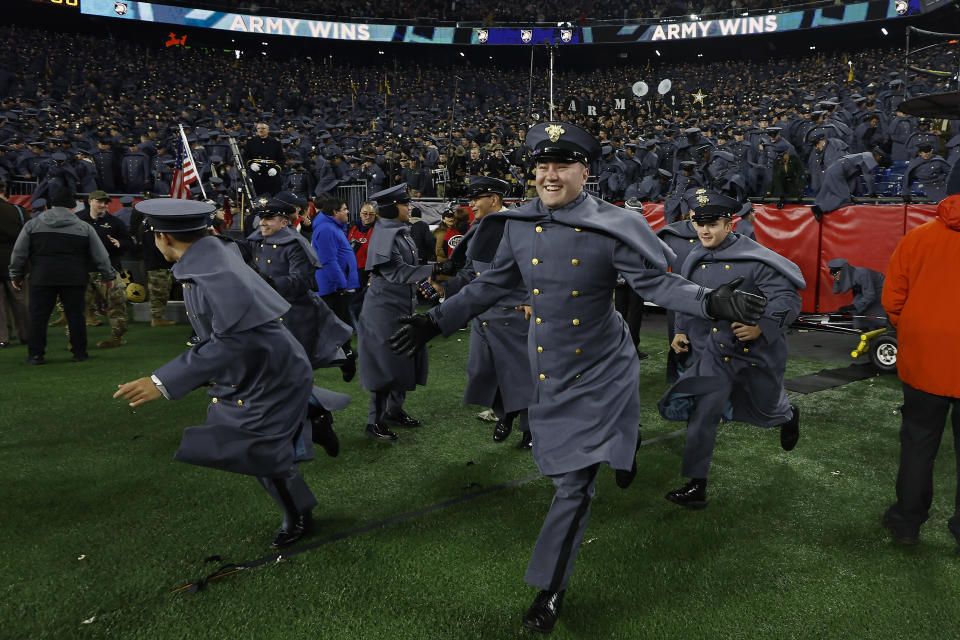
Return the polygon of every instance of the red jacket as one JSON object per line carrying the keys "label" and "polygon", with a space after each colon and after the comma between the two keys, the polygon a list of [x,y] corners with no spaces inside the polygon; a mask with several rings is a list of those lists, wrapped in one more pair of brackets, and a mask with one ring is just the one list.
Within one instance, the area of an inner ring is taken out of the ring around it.
{"label": "red jacket", "polygon": [[960,195],[951,195],[939,203],[937,210],[937,218],[910,231],[902,239],[890,259],[881,301],[898,333],[898,350],[897,364],[899,377],[910,386],[932,394],[960,398],[960,333],[957,329],[960,311]]}
{"label": "red jacket", "polygon": [[364,269],[367,257],[368,244],[374,225],[365,228],[360,222],[357,222],[350,227],[347,236],[348,241],[354,249],[359,269]]}

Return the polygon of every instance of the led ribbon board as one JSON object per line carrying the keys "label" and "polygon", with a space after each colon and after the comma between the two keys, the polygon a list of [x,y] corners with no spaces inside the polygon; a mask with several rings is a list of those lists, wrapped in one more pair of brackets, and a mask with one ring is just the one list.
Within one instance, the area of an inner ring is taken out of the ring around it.
{"label": "led ribbon board", "polygon": [[885,20],[925,13],[943,5],[934,0],[880,0],[815,8],[785,13],[646,24],[613,24],[583,27],[573,26],[515,28],[501,27],[437,27],[337,22],[233,13],[121,0],[81,0],[80,7],[83,14],[243,33],[354,41],[473,45],[526,45],[545,44],[568,45],[598,43],[605,44],[671,41],[764,34]]}

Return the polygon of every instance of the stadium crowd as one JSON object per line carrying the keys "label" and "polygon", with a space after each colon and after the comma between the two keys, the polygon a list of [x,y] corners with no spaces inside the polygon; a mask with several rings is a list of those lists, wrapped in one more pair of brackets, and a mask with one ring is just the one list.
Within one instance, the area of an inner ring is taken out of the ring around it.
{"label": "stadium crowd", "polygon": [[[776,0],[669,0],[665,3],[651,0],[632,0],[626,3],[613,0],[591,0],[584,2],[561,0],[549,3],[515,2],[496,0],[492,2],[479,2],[475,0],[422,0],[416,3],[399,0],[375,3],[370,0],[358,2],[315,0],[299,0],[295,2],[280,0],[207,0],[201,4],[222,8],[229,11],[261,13],[272,11],[306,13],[328,17],[344,17],[354,21],[357,16],[375,16],[381,19],[413,20],[426,18],[442,21],[475,22],[490,26],[507,23],[544,23],[562,21],[585,26],[596,21],[653,19],[671,16],[726,14],[765,9],[778,10],[789,7],[793,10],[806,6],[846,3]],[[175,0],[172,4],[195,6],[199,3],[182,0]]]}
{"label": "stadium crowd", "polygon": [[[279,148],[268,193],[286,189],[306,198],[329,194],[339,185],[365,181],[369,192],[407,181],[415,196],[456,198],[464,193],[466,175],[489,175],[509,180],[517,197],[533,190],[522,141],[527,128],[550,114],[546,74],[491,67],[395,66],[393,71],[340,63],[330,58],[294,60],[196,49],[156,50],[123,40],[102,48],[95,38],[79,37],[66,43],[44,32],[13,28],[20,46],[0,55],[0,178],[38,182],[32,196],[41,199],[61,184],[79,193],[169,193],[175,162],[178,125],[184,125],[204,187],[221,198],[237,194],[241,179],[227,138],[235,137],[241,147],[262,121]],[[848,155],[864,177],[850,183],[857,194],[939,198],[949,169],[960,154],[959,121],[923,121],[896,111],[904,96],[937,90],[932,80],[900,77],[897,50],[876,49],[841,55],[755,61],[720,61],[609,68],[590,72],[565,71],[556,73],[554,118],[580,124],[600,138],[604,155],[592,168],[601,194],[608,200],[666,201],[680,208],[683,189],[701,184],[741,199],[770,196],[787,203],[822,192],[830,166]],[[631,87],[641,78],[650,86],[646,95],[637,98]],[[662,96],[654,89],[663,78],[672,80],[671,90]],[[948,61],[933,57],[923,62],[929,68],[943,67]],[[144,58],[156,72],[146,76],[139,72]],[[526,102],[528,79],[532,82],[533,103]]]}

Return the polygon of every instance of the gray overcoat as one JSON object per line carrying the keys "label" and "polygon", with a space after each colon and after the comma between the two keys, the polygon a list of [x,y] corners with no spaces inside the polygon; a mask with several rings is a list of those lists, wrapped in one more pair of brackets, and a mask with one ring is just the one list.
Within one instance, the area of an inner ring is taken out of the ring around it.
{"label": "gray overcoat", "polygon": [[366,267],[370,272],[370,283],[365,295],[357,326],[360,381],[362,388],[370,391],[409,390],[426,383],[428,368],[427,350],[419,349],[413,356],[394,355],[387,341],[402,326],[398,320],[401,316],[415,314],[417,283],[430,277],[433,268],[429,265],[419,266],[416,247],[405,224],[395,219],[379,219],[369,241]]}
{"label": "gray overcoat", "polygon": [[[171,271],[183,285],[184,300],[189,320],[201,342],[154,372],[172,400],[180,398],[198,387],[209,386],[210,402],[204,424],[185,429],[175,460],[256,476],[283,476],[295,461],[312,458],[310,423],[306,419],[307,401],[313,389],[313,374],[304,349],[279,319],[291,306],[244,262],[237,247],[228,239],[212,236],[201,239],[189,247]],[[307,450],[299,456],[294,452],[297,439]]]}
{"label": "gray overcoat", "polygon": [[583,193],[564,207],[551,211],[537,198],[517,209],[485,216],[473,241],[476,258],[487,259],[487,244],[495,244],[499,225],[504,227],[492,266],[459,292],[429,312],[447,336],[523,284],[533,306],[527,344],[535,388],[528,414],[535,445],[532,453],[542,474],[556,475],[602,463],[625,470],[633,465],[640,416],[639,383],[640,365],[624,319],[614,310],[612,294],[619,271],[642,298],[705,318],[705,289],[667,272],[666,247],[660,243],[644,218]]}
{"label": "gray overcoat", "polygon": [[[513,290],[472,320],[469,355],[467,363],[467,381],[463,402],[492,408],[498,389],[506,412],[518,411],[528,407],[533,396],[534,388],[527,351],[529,321],[524,318],[524,313],[515,309],[521,305],[530,304],[529,293],[521,282]],[[476,257],[471,249],[472,239],[478,227],[474,225],[464,236],[454,253],[454,260],[461,246],[465,248],[466,264],[454,277],[444,283],[445,296],[452,296],[491,267],[492,263]]]}
{"label": "gray overcoat", "polygon": [[247,238],[252,263],[260,273],[270,278],[273,287],[290,305],[290,309],[282,316],[283,322],[305,349],[314,369],[326,366],[335,360],[342,359],[344,355],[340,347],[351,339],[353,331],[351,327],[339,320],[314,290],[316,286],[314,274],[320,267],[320,263],[311,245],[298,233],[290,227],[285,227],[265,239],[259,229]]}
{"label": "gray overcoat", "polygon": [[693,396],[714,389],[719,376],[734,380],[731,411],[726,418],[766,427],[776,426],[785,422],[792,415],[782,382],[787,358],[786,330],[800,312],[801,300],[797,290],[806,287],[800,269],[795,264],[752,240],[731,232],[717,249],[708,249],[698,243],[683,263],[681,274],[695,283],[714,288],[742,275],[745,279],[740,290],[763,295],[768,299],[766,309],[758,324],[763,333],[754,341],[740,342],[733,334],[730,322],[712,320],[681,313],[676,314],[675,332],[686,334],[691,343],[693,361],[659,402],[660,413],[667,419],[687,421]]}

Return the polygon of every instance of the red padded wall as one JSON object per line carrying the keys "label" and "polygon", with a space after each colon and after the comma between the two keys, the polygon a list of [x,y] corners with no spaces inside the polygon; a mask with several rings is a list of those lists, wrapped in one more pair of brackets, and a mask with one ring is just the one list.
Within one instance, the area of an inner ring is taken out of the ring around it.
{"label": "red padded wall", "polygon": [[929,204],[912,204],[907,206],[905,222],[904,234],[908,231],[935,218],[937,205]]}
{"label": "red padded wall", "polygon": [[886,273],[889,259],[903,234],[905,205],[852,205],[824,215],[821,226],[820,275],[820,290],[817,311],[831,311],[852,302],[852,293],[842,294],[833,294],[833,281],[825,265],[831,259],[844,258],[852,265]]}

